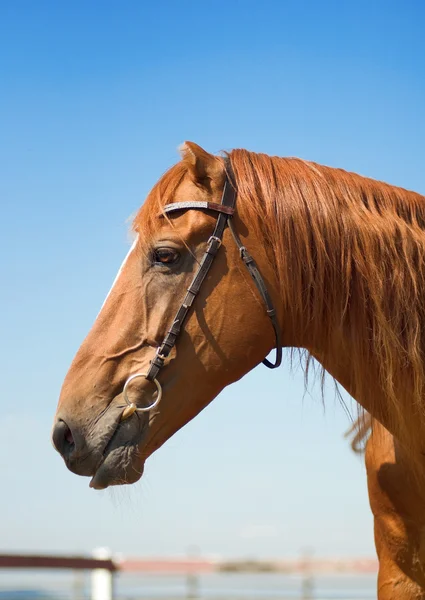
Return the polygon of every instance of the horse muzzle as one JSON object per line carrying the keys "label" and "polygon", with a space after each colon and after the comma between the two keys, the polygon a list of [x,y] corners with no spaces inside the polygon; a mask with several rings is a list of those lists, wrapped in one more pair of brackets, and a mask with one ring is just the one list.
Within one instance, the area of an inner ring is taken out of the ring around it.
{"label": "horse muzzle", "polygon": [[97,489],[103,489],[111,485],[131,484],[140,479],[143,472],[143,463],[139,449],[147,430],[147,419],[144,415],[134,414],[131,419],[122,420],[122,406],[115,406],[111,404],[107,411],[90,425],[77,423],[67,414],[58,414],[52,433],[52,443],[62,457],[68,469],[78,475],[92,477],[90,487]]}

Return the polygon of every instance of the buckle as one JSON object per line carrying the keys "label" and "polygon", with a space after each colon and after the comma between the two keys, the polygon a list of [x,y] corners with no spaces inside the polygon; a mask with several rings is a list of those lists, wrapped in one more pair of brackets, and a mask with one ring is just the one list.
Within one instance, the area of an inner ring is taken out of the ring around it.
{"label": "buckle", "polygon": [[222,239],[216,236],[210,236],[210,237],[207,242],[209,246],[210,245],[214,242],[216,242],[218,243],[218,247],[219,249],[222,243]]}
{"label": "buckle", "polygon": [[166,355],[162,354],[161,355],[160,349],[161,351],[161,347],[157,347],[155,354],[155,356],[159,358],[164,361],[167,357]]}

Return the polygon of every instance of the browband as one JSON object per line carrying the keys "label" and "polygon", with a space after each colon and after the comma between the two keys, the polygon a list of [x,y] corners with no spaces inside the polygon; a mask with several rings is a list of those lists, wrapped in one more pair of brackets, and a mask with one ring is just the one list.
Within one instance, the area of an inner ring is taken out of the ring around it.
{"label": "browband", "polygon": [[[180,210],[193,209],[204,209],[226,214],[229,215],[234,215],[234,207],[222,204],[204,201],[181,201],[183,202],[178,202],[167,205],[163,208],[163,213],[168,213]],[[163,214],[159,215],[163,217]]]}

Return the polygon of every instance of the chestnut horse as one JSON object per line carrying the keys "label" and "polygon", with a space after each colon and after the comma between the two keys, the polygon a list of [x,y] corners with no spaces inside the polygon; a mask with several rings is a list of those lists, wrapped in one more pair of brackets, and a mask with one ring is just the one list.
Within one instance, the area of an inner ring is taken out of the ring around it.
{"label": "chestnut horse", "polygon": [[352,436],[351,444],[354,451],[358,453],[365,452],[370,505],[374,516],[374,526],[375,542],[379,560],[378,589],[378,600],[417,600],[425,598],[425,469],[419,478],[417,470],[412,468],[412,458],[409,452],[376,420],[366,414],[357,421],[347,433],[346,437]]}
{"label": "chestnut horse", "polygon": [[[117,484],[133,483],[141,477],[146,459],[217,396],[221,390],[255,367],[277,345],[277,365],[281,347],[298,348],[317,361],[388,431],[381,446],[374,454],[378,462],[369,461],[369,480],[373,511],[378,515],[388,496],[380,477],[380,457],[402,455],[395,472],[418,488],[423,477],[423,454],[425,450],[425,293],[425,198],[418,194],[339,170],[292,158],[278,158],[237,149],[224,156],[213,156],[189,141],[182,147],[182,159],[158,181],[134,220],[136,239],[93,326],[78,351],[63,384],[53,430],[53,442],[72,472],[91,477],[91,486],[98,489]],[[395,518],[404,519],[403,503],[394,503],[393,517],[388,520],[387,550],[406,579],[395,573],[381,589],[379,598],[423,598],[423,581],[416,581],[395,556],[397,541]],[[412,532],[421,537],[420,521],[412,519]],[[385,496],[378,509],[373,505],[380,492]],[[378,553],[384,554],[377,535]]]}

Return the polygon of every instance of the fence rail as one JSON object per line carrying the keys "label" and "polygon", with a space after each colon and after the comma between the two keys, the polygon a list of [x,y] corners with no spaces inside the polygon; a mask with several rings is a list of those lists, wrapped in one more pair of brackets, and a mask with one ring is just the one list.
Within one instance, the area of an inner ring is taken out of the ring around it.
{"label": "fence rail", "polygon": [[69,557],[65,556],[37,555],[25,555],[3,554],[0,557],[0,568],[5,568],[10,569],[14,568],[25,569],[30,569],[34,568],[39,569],[60,569],[83,570],[104,569],[111,572],[117,571],[120,566],[110,559],[103,559],[73,556]]}
{"label": "fence rail", "polygon": [[[310,595],[309,589],[315,579],[345,576],[369,576],[369,582],[377,570],[377,561],[373,559],[351,559],[323,560],[315,559],[268,561],[223,561],[203,559],[165,559],[113,557],[107,549],[96,549],[91,557],[83,556],[63,556],[24,554],[0,554],[0,569],[15,570],[65,570],[74,574],[73,598],[89,598],[93,600],[112,600],[125,597],[121,594],[116,594],[116,583],[120,587],[124,579],[143,576],[144,591],[138,586],[139,593],[131,598],[144,597],[145,587],[152,578],[158,581],[154,596],[159,599],[164,592],[170,598],[201,598],[200,582],[228,582],[217,597],[237,599],[243,597],[242,590],[232,590],[229,594],[225,591],[231,574],[233,582],[243,579],[251,586],[254,579],[272,582],[267,575],[283,576],[282,581],[287,581],[295,576],[301,593],[299,596],[294,587],[290,596],[281,595],[280,598],[295,598],[314,599],[324,598],[317,589],[318,594]],[[184,582],[185,594],[176,597],[170,588],[170,595],[165,592],[166,586],[160,583],[175,578]],[[214,586],[208,590],[207,596],[211,600],[218,591],[218,587]],[[83,584],[87,579],[88,571],[91,572],[89,585]],[[250,587],[250,597],[254,600],[255,592]],[[365,589],[366,595],[358,596],[364,599],[371,597]],[[263,598],[272,597],[265,592]],[[268,584],[261,589],[270,589]],[[277,599],[275,587],[273,597]],[[0,588],[0,598],[4,598]],[[288,584],[283,585],[286,590]],[[343,595],[348,599],[350,595]]]}

